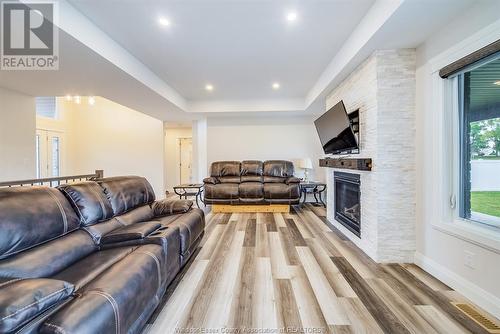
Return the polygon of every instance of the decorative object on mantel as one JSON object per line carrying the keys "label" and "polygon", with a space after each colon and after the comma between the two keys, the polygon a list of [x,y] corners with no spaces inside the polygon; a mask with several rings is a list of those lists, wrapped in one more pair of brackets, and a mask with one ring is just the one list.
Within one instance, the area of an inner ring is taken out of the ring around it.
{"label": "decorative object on mantel", "polygon": [[327,158],[323,159],[320,159],[319,162],[320,167],[324,167],[344,169],[348,169],[366,171],[371,171],[372,167],[372,159],[370,158]]}
{"label": "decorative object on mantel", "polygon": [[308,182],[309,181],[308,176],[309,173],[308,170],[313,168],[312,162],[310,158],[304,158],[299,160],[299,168],[304,169],[304,182]]}

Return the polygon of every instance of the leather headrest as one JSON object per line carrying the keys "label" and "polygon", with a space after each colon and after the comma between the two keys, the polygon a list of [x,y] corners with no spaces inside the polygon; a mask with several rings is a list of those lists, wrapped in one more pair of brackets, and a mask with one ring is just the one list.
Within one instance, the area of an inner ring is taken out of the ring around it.
{"label": "leather headrest", "polygon": [[115,216],[129,211],[135,208],[154,202],[155,198],[154,190],[150,184],[145,178],[136,176],[123,176],[121,177],[111,177],[98,180],[98,182],[103,189],[104,193],[111,204]]}
{"label": "leather headrest", "polygon": [[263,173],[263,164],[261,161],[253,160],[246,160],[248,161],[243,161],[241,164],[241,174],[242,176],[253,175],[261,176]]}
{"label": "leather headrest", "polygon": [[239,161],[220,161],[216,162],[211,163],[211,176],[213,177],[236,176],[240,176],[240,165],[241,165]]}
{"label": "leather headrest", "polygon": [[4,258],[58,237],[62,236],[78,228],[80,224],[80,220],[70,204],[61,192],[56,189],[42,186],[34,186],[30,187],[22,187],[0,188],[0,259]]}
{"label": "leather headrest", "polygon": [[294,175],[294,166],[291,161],[279,160],[269,160],[264,162],[264,176],[283,177],[290,177]]}
{"label": "leather headrest", "polygon": [[84,226],[88,226],[100,221],[112,218],[114,213],[111,204],[104,193],[103,189],[96,181],[84,181],[76,183],[61,185],[58,188],[68,199],[80,217],[81,221]]}

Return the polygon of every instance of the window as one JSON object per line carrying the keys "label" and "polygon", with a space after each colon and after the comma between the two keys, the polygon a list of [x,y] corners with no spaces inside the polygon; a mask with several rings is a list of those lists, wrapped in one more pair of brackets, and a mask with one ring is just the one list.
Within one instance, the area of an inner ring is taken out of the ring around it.
{"label": "window", "polygon": [[500,54],[497,54],[487,60],[458,74],[459,104],[460,115],[459,120],[459,148],[460,152],[459,193],[459,217],[493,226],[500,227]]}
{"label": "window", "polygon": [[57,119],[56,97],[37,97],[35,98],[36,108],[36,112],[37,116],[45,117],[48,118]]}

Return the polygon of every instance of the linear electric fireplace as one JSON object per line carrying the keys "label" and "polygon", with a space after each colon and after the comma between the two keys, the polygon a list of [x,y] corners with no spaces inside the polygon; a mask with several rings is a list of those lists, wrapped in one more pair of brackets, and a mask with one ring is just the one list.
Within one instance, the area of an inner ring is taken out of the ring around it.
{"label": "linear electric fireplace", "polygon": [[359,237],[361,233],[361,226],[360,187],[360,175],[356,174],[334,171],[335,199],[335,219],[353,233]]}

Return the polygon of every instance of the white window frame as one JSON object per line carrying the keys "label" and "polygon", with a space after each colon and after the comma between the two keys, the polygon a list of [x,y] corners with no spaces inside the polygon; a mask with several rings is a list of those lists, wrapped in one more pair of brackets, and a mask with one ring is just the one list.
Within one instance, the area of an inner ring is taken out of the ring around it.
{"label": "white window frame", "polygon": [[[442,79],[439,75],[439,70],[445,66],[492,43],[500,37],[500,20],[499,20],[429,61],[431,69],[429,73],[432,81],[432,95],[431,99],[432,117],[431,135],[433,144],[431,155],[434,163],[431,174],[431,184],[433,184],[431,215],[433,228],[442,232],[472,243],[489,250],[500,254],[500,229],[477,222],[463,219],[459,216],[458,203],[460,185],[459,124],[458,78]],[[455,205],[452,204],[455,198]]]}

